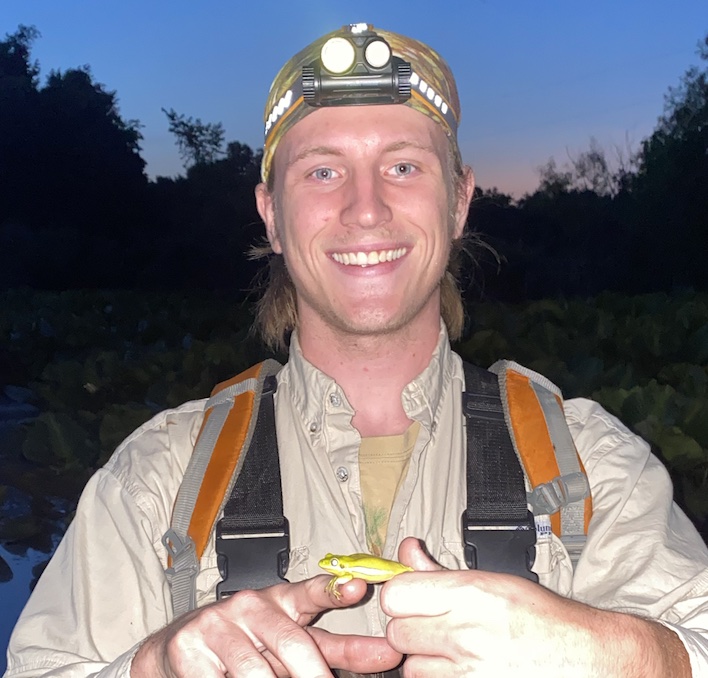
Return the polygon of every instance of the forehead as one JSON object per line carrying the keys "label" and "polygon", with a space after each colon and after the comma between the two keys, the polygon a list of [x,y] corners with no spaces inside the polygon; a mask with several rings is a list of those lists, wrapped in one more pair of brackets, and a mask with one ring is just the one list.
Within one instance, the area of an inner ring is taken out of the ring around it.
{"label": "forehead", "polygon": [[343,154],[377,154],[393,147],[404,147],[408,145],[432,152],[442,158],[446,157],[448,141],[442,127],[427,116],[409,107],[398,105],[379,105],[375,106],[349,106],[321,108],[308,115],[287,131],[275,152],[274,163],[280,173],[297,158],[312,148],[329,148]]}

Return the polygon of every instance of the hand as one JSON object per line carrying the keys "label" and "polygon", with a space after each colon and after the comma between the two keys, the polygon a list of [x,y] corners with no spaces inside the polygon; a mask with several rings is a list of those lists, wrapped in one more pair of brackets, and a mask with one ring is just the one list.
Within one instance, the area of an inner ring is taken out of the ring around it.
{"label": "hand", "polygon": [[387,626],[387,637],[392,648],[409,655],[404,665],[404,676],[460,676],[491,677],[520,675],[526,678],[549,678],[593,676],[691,676],[683,664],[665,664],[665,644],[669,641],[676,658],[687,657],[682,644],[674,632],[658,624],[628,615],[599,610],[562,597],[539,585],[520,577],[480,571],[445,571],[427,556],[417,540],[408,537],[399,547],[399,560],[419,571],[400,575],[384,585],[381,595],[381,607],[392,619]]}
{"label": "hand", "polygon": [[328,609],[349,606],[359,601],[366,592],[366,584],[358,579],[339,587],[340,601],[325,591],[330,576],[321,575],[295,584],[286,583],[256,591],[242,591],[230,597],[186,614],[146,640],[136,654],[131,667],[131,678],[145,676],[166,678],[192,676],[211,678],[219,676],[266,678],[289,676],[296,678],[332,677],[330,666],[363,673],[389,670],[400,662],[402,656],[389,646],[385,638],[337,635],[308,626],[318,614]]}

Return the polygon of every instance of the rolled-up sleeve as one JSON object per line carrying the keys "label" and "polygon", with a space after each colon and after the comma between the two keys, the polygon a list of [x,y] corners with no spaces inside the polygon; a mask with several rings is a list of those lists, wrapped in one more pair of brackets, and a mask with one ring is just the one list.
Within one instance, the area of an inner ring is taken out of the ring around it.
{"label": "rolled-up sleeve", "polygon": [[708,549],[692,523],[673,500],[673,487],[666,469],[650,450],[649,445],[596,403],[588,400],[577,399],[566,402],[566,416],[590,480],[594,509],[586,545],[573,577],[572,597],[597,607],[654,619],[675,630],[683,642],[690,657],[694,678],[708,678]]}
{"label": "rolled-up sleeve", "polygon": [[162,413],[136,431],[116,452],[108,463],[89,480],[79,501],[75,517],[22,612],[10,640],[6,678],[53,677],[128,677],[132,659],[142,641],[170,621],[172,606],[169,587],[164,574],[166,554],[160,540],[168,524],[173,502],[201,420],[201,403],[190,403],[177,410]]}
{"label": "rolled-up sleeve", "polygon": [[7,678],[24,676],[128,676],[130,659],[140,641],[166,623],[170,602],[162,564],[156,555],[149,521],[115,477],[102,469],[89,481],[81,498],[75,518],[31,596],[12,635],[9,646]]}

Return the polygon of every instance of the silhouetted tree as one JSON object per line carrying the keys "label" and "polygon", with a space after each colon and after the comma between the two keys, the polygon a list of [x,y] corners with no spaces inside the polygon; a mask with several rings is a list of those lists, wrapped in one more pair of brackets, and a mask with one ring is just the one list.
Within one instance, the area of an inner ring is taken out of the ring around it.
{"label": "silhouetted tree", "polygon": [[665,100],[665,109],[653,134],[642,143],[636,175],[629,184],[634,202],[633,236],[636,242],[636,265],[651,269],[653,287],[663,290],[674,285],[687,285],[708,289],[708,267],[704,261],[708,247],[708,34],[698,50],[703,66],[688,69],[677,87],[670,88]]}
{"label": "silhouetted tree", "polygon": [[222,123],[204,123],[198,118],[187,117],[182,114],[178,114],[172,109],[168,110],[162,109],[168,119],[170,132],[175,135],[180,155],[186,170],[193,165],[205,164],[213,162],[223,155],[223,146],[225,138],[225,133]]}
{"label": "silhouetted tree", "polygon": [[538,169],[540,181],[538,190],[549,195],[572,191],[591,191],[599,195],[615,195],[624,187],[626,174],[631,173],[635,158],[633,154],[627,156],[620,148],[615,148],[617,158],[609,161],[605,149],[591,136],[589,148],[575,155],[570,155],[569,160],[562,168],[558,167],[554,157]]}
{"label": "silhouetted tree", "polygon": [[161,177],[150,187],[155,203],[164,206],[160,228],[167,234],[149,267],[150,278],[168,281],[173,285],[239,291],[249,287],[258,265],[245,259],[245,253],[264,231],[255,208],[254,190],[259,180],[261,151],[254,152],[249,146],[238,142],[230,142],[224,158],[191,164],[185,176],[172,179]]}
{"label": "silhouetted tree", "polygon": [[0,225],[9,220],[19,221],[23,215],[17,199],[24,191],[24,167],[32,164],[38,151],[35,132],[39,124],[38,82],[39,64],[30,60],[31,45],[40,36],[36,28],[20,25],[15,33],[6,35],[6,39],[0,42],[0,189]]}
{"label": "silhouetted tree", "polygon": [[137,121],[125,121],[119,114],[116,93],[95,82],[88,67],[51,72],[43,88],[38,81],[39,65],[30,58],[32,42],[40,35],[36,29],[22,26],[0,43],[0,259],[0,284],[29,284],[42,287],[103,286],[125,282],[136,261],[128,261],[129,251],[127,247],[144,228],[146,178],[139,146],[141,137]]}

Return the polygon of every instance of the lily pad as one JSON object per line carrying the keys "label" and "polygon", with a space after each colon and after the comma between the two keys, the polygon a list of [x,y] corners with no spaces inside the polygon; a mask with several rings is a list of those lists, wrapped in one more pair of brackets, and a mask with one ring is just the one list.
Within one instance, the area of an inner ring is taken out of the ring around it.
{"label": "lily pad", "polygon": [[2,556],[0,556],[0,583],[5,583],[11,581],[13,578],[13,574],[12,570],[8,564]]}
{"label": "lily pad", "polygon": [[673,467],[677,468],[690,469],[701,463],[706,461],[706,454],[702,448],[696,440],[682,432],[678,427],[671,427],[659,432],[656,438],[656,442],[661,451],[662,455]]}
{"label": "lily pad", "polygon": [[26,459],[41,465],[46,465],[61,468],[67,468],[76,466],[85,467],[90,464],[95,457],[95,452],[89,442],[88,437],[88,432],[83,428],[67,414],[63,412],[45,412],[32,422],[22,448],[23,454]]}
{"label": "lily pad", "polygon": [[153,416],[153,411],[144,406],[134,405],[116,405],[104,414],[99,429],[99,436],[102,452],[101,462],[106,460],[119,444],[133,431]]}
{"label": "lily pad", "polygon": [[40,521],[35,516],[29,515],[6,519],[0,521],[0,541],[6,542],[15,542],[28,540],[42,532],[42,526]]}
{"label": "lily pad", "polygon": [[33,566],[32,571],[32,579],[30,583],[30,590],[33,591],[37,583],[50,561],[50,558],[40,562]]}

